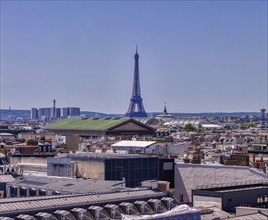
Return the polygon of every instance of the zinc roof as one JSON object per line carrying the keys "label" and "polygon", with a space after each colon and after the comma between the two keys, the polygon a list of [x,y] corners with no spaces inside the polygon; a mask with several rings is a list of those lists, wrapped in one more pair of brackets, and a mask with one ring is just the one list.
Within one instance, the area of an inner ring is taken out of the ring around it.
{"label": "zinc roof", "polygon": [[13,134],[9,133],[0,133],[0,136],[15,136]]}
{"label": "zinc roof", "polygon": [[0,182],[4,183],[13,182],[15,180],[12,175],[0,175]]}
{"label": "zinc roof", "polygon": [[44,128],[50,130],[57,129],[61,130],[62,129],[84,130],[105,130],[117,125],[118,125],[129,120],[128,118],[81,118],[68,118],[48,125]]}
{"label": "zinc roof", "polygon": [[86,193],[90,193],[110,191],[115,188],[122,186],[123,181],[106,181],[102,180],[84,179],[80,179],[66,178],[44,177],[26,176],[22,179],[18,179],[10,183],[9,184],[9,185],[29,188],[49,190],[57,191],[62,192],[66,192],[75,194]]}
{"label": "zinc roof", "polygon": [[239,220],[267,220],[268,217],[265,215],[261,213],[257,213],[253,214],[250,214],[237,216],[226,218],[224,219]]}
{"label": "zinc roof", "polygon": [[[153,198],[160,198],[166,195],[166,194],[158,189],[132,189],[127,191],[121,192],[113,192],[100,194],[86,195],[79,195],[69,196],[61,197],[63,196],[35,197],[31,197],[25,198],[25,201],[21,200],[12,202],[6,202],[5,199],[0,199],[0,217],[10,213],[14,214],[32,211],[41,211],[49,209],[56,209],[54,208],[60,209],[70,207],[77,207],[87,205],[107,204],[117,202],[121,202],[132,199],[137,200]],[[26,200],[30,198],[32,199],[32,201]]]}

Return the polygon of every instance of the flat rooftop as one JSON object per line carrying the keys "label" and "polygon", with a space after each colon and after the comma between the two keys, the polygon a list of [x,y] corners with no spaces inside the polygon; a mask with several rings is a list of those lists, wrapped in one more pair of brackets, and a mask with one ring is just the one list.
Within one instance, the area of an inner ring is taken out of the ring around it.
{"label": "flat rooftop", "polygon": [[62,193],[75,194],[88,193],[105,192],[109,192],[116,189],[119,190],[120,188],[125,189],[125,187],[123,187],[124,181],[110,181],[100,180],[86,179],[78,178],[54,177],[50,176],[46,177],[26,176],[21,179],[17,179],[14,181],[8,183],[9,186],[34,189],[45,190],[57,191]]}
{"label": "flat rooftop", "polygon": [[224,220],[224,219],[226,220],[230,220],[228,219],[233,220],[267,220],[268,218],[268,216],[261,213],[257,213],[253,214],[250,214],[235,216],[221,219]]}
{"label": "flat rooftop", "polygon": [[130,147],[134,148],[136,147],[139,148],[145,148],[150,146],[156,143],[155,141],[129,141],[125,140],[127,141],[120,141],[116,143],[111,145],[112,148],[117,147],[127,147],[132,148]]}
{"label": "flat rooftop", "polygon": [[107,159],[116,158],[120,159],[131,158],[143,158],[152,157],[147,155],[132,154],[128,154],[110,153],[100,153],[86,152],[81,153],[77,152],[78,153],[73,153],[63,154],[59,156],[53,158],[70,158],[73,160],[79,160],[77,159],[85,160],[90,158],[93,159]]}

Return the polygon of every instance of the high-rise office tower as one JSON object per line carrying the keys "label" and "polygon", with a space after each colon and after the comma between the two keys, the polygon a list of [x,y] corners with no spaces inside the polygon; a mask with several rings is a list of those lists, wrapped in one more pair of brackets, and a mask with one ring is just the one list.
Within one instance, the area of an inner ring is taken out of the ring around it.
{"label": "high-rise office tower", "polygon": [[31,111],[31,119],[38,119],[39,117],[39,112],[37,108],[32,108]]}
{"label": "high-rise office tower", "polygon": [[39,118],[42,119],[51,119],[51,108],[39,108]]}
{"label": "high-rise office tower", "polygon": [[62,108],[62,117],[65,118],[75,116],[80,116],[80,108],[76,107],[66,107]]}

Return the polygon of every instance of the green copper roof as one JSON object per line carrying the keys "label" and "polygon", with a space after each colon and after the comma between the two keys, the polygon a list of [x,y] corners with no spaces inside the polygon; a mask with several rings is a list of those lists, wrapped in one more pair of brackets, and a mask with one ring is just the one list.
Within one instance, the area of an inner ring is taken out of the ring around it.
{"label": "green copper roof", "polygon": [[63,129],[85,130],[105,130],[121,123],[129,120],[129,118],[115,118],[117,119],[110,118],[112,119],[106,118],[89,118],[85,119],[77,118],[69,118],[67,119],[61,120],[51,124],[50,124],[44,128],[50,130],[48,129],[54,130],[54,129],[58,130]]}

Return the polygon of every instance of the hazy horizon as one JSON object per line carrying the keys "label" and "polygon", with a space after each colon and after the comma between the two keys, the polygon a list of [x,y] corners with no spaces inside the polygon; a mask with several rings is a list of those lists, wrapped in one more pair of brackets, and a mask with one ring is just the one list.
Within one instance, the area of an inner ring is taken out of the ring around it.
{"label": "hazy horizon", "polygon": [[59,107],[72,106],[80,107],[82,111],[93,111],[106,113],[123,114],[127,111],[131,96],[133,80],[135,48],[138,44],[141,93],[146,112],[162,112],[166,101],[168,112],[196,113],[209,112],[258,112],[260,108],[267,107],[267,1],[125,1],[1,1],[1,84],[0,109],[23,109],[51,107],[55,98]]}
{"label": "hazy horizon", "polygon": [[[218,114],[223,114],[242,113],[254,113],[261,114],[261,112],[260,111],[246,112],[240,112],[232,111],[234,112],[229,111],[231,112],[169,112],[167,113],[174,114]],[[116,115],[124,115],[124,113],[108,112],[102,112],[91,110],[84,110],[82,109],[79,111],[84,112],[92,112],[104,114],[111,115],[115,114]],[[11,110],[18,111],[31,111],[31,109],[0,109],[0,111],[2,110],[7,111]],[[152,114],[157,113],[161,113],[161,111],[151,111],[146,113]],[[64,108],[62,107],[57,107],[60,108]],[[49,107],[48,105],[47,107]]]}

